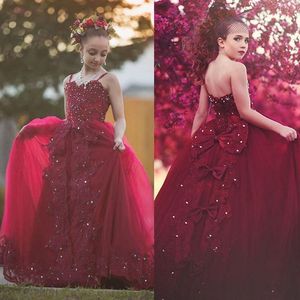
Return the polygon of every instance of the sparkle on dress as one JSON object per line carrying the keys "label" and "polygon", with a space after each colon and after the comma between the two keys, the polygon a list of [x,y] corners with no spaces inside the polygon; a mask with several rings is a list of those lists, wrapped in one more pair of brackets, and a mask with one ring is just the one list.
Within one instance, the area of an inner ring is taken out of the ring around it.
{"label": "sparkle on dress", "polygon": [[[173,229],[173,236],[163,238],[169,245],[173,245],[174,249],[168,249],[166,244],[157,243],[156,257],[160,261],[167,260],[170,252],[174,253],[177,266],[184,265],[190,262],[190,275],[198,274],[201,278],[205,278],[205,270],[216,255],[225,257],[231,252],[229,248],[223,247],[222,234],[227,222],[232,216],[231,203],[228,197],[232,186],[238,184],[238,180],[234,166],[238,157],[246,147],[248,134],[248,123],[240,118],[232,93],[218,98],[208,94],[208,99],[212,109],[213,119],[201,125],[192,138],[190,152],[190,167],[188,175],[179,185],[178,195],[183,203],[180,210],[174,208],[174,212],[170,211],[170,225]],[[193,241],[193,235],[196,229],[205,219],[202,237],[196,238],[197,247],[197,253],[190,253]],[[179,280],[176,276],[176,270],[169,270],[169,281]],[[217,159],[212,160],[210,153],[218,145]],[[203,185],[207,184],[207,196],[201,194]],[[205,280],[198,288],[201,295],[201,288],[205,288]],[[199,184],[199,197],[194,193]],[[172,300],[162,295],[159,299]],[[199,264],[193,264],[196,260]],[[173,238],[175,242],[170,242]]]}
{"label": "sparkle on dress", "polygon": [[[26,250],[25,257],[19,257],[19,251],[12,241],[5,238],[1,241],[0,257],[5,257],[4,266],[5,278],[16,283],[26,283],[45,286],[75,286],[102,287],[104,278],[108,279],[112,276],[122,278],[125,284],[138,289],[151,288],[153,284],[153,227],[150,222],[153,215],[151,208],[153,203],[151,188],[144,170],[127,143],[125,152],[113,151],[114,128],[110,123],[104,122],[106,113],[110,105],[109,94],[100,80],[109,73],[104,73],[98,79],[90,81],[85,85],[79,85],[70,77],[65,86],[66,104],[66,119],[62,120],[55,117],[49,117],[42,120],[47,125],[39,126],[35,125],[41,118],[29,124],[24,132],[18,139],[23,142],[49,140],[39,145],[47,155],[49,163],[42,173],[42,185],[39,205],[35,213],[32,237],[27,237],[30,249]],[[137,186],[142,189],[142,193],[133,189]],[[145,211],[139,208],[141,202]]]}

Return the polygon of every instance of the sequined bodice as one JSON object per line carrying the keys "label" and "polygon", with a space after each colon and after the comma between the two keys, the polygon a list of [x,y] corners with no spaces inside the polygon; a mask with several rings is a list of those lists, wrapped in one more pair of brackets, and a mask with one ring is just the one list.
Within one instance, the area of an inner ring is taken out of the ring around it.
{"label": "sequined bodice", "polygon": [[238,115],[239,117],[239,113],[235,104],[234,99],[232,93],[229,94],[221,97],[215,97],[211,95],[208,95],[209,102],[211,103],[212,107],[213,110],[217,117],[225,117],[229,115]]}
{"label": "sequined bodice", "polygon": [[75,81],[71,81],[67,82],[65,87],[66,93],[66,114],[67,121],[71,122],[72,125],[77,126],[81,124],[86,121],[93,120],[105,121],[105,116],[110,104],[109,96],[107,91],[99,80],[93,80],[84,85],[85,84],[78,85]]}

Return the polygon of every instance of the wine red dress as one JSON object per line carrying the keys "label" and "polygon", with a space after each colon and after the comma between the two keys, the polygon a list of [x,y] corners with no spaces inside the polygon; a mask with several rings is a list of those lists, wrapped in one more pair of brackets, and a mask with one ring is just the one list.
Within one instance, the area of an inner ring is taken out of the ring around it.
{"label": "wine red dress", "polygon": [[300,139],[290,142],[274,132],[262,129],[248,123],[240,117],[232,94],[217,98],[209,95],[209,101],[213,111],[213,117],[199,127],[186,147],[177,158],[172,166],[155,202],[155,300],[163,300],[293,300],[300,299]]}
{"label": "wine red dress", "polygon": [[4,268],[4,277],[11,282],[55,287],[70,286],[101,287],[114,279],[119,285],[141,289],[151,288],[153,284],[153,198],[152,189],[145,172],[130,146],[125,141],[126,151],[113,150],[114,142],[114,130],[112,125],[104,121],[105,115],[110,105],[110,99],[99,78],[79,86],[71,77],[65,86],[67,119],[62,119],[52,116],[31,121],[14,140],[8,164],[6,177],[5,208],[0,235],[0,261]]}

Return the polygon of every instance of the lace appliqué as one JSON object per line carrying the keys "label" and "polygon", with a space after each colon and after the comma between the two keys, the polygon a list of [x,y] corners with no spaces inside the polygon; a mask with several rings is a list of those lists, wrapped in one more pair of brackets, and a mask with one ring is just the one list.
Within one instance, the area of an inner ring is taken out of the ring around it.
{"label": "lace appliqu\u00e9", "polygon": [[[216,114],[217,117],[200,127],[192,138],[190,151],[191,155],[191,166],[189,175],[181,185],[188,191],[182,201],[185,203],[184,208],[174,220],[175,236],[176,244],[175,259],[179,267],[187,263],[191,264],[191,276],[204,270],[212,257],[219,254],[225,257],[229,255],[230,250],[223,246],[222,239],[222,231],[225,223],[231,218],[232,214],[230,199],[230,192],[233,186],[239,184],[239,179],[236,173],[235,164],[239,156],[246,147],[248,135],[248,126],[247,122],[241,119],[238,114],[231,95],[219,102],[214,103]],[[198,254],[191,253],[191,245],[194,238],[195,229],[201,222],[203,225],[202,237],[198,239]],[[211,156],[212,151],[216,155],[215,159],[206,159]],[[199,183],[199,195],[195,195]],[[202,194],[204,184],[207,190]],[[194,185],[194,188],[189,189],[189,185]],[[197,260],[191,257],[197,255]],[[205,154],[209,152],[209,157]]]}

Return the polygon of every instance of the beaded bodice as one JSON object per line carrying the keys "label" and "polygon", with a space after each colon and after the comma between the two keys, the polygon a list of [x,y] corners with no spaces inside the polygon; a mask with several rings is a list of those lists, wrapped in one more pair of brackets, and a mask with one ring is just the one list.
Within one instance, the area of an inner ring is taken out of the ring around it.
{"label": "beaded bodice", "polygon": [[70,80],[66,83],[65,87],[66,97],[66,119],[74,126],[78,126],[84,122],[91,120],[105,121],[105,116],[110,104],[109,96],[107,91],[99,80],[108,73],[104,73],[98,79],[89,81],[88,83],[79,85],[74,81]]}
{"label": "beaded bodice", "polygon": [[217,117],[225,117],[229,115],[239,115],[237,108],[235,104],[234,99],[232,93],[219,97],[215,97],[209,94],[208,97],[210,103],[213,110]]}

